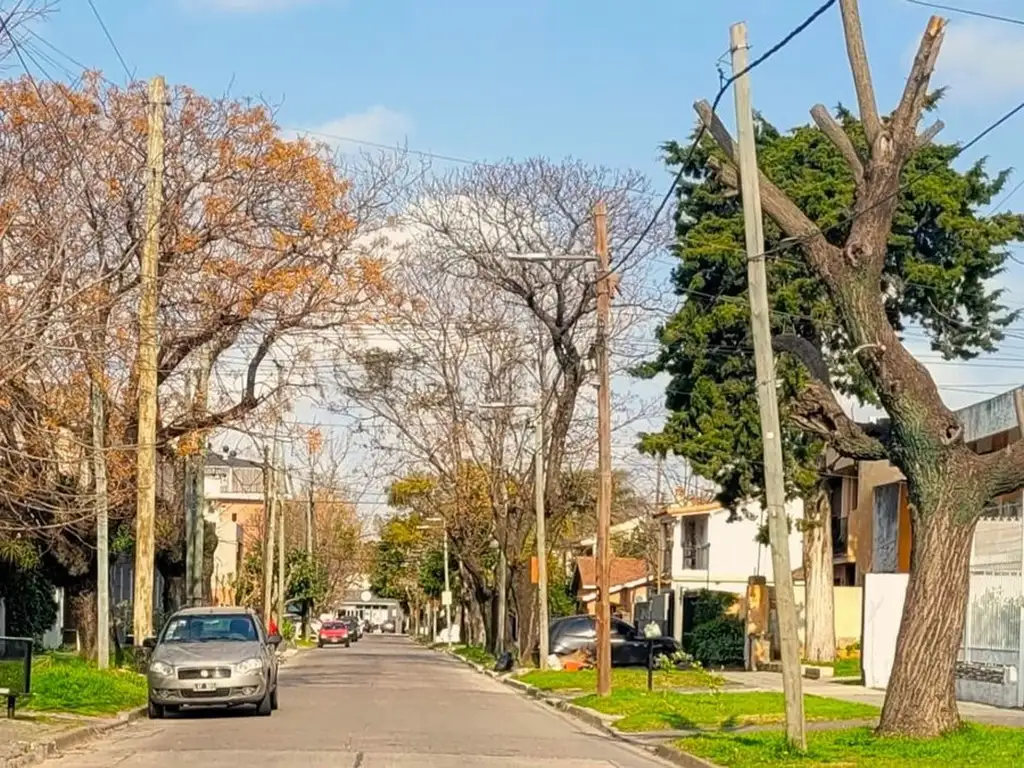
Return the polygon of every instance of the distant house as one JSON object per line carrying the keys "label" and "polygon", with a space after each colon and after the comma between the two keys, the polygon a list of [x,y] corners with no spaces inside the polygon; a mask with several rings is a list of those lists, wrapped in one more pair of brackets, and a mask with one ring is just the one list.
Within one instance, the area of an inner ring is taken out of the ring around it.
{"label": "distant house", "polygon": [[[629,622],[634,620],[634,604],[646,601],[651,592],[654,579],[645,560],[632,558],[613,558],[611,564],[611,585],[609,591],[613,614],[618,614]],[[580,612],[593,615],[596,611],[597,592],[596,559],[591,556],[581,556],[576,559],[576,564],[572,585],[572,590],[576,597]]]}

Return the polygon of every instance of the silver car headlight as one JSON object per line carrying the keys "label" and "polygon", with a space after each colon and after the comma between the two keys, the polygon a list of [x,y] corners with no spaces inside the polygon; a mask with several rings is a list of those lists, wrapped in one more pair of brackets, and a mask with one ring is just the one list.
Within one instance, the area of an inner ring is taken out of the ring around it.
{"label": "silver car headlight", "polygon": [[235,672],[240,675],[249,675],[262,672],[264,666],[262,659],[254,657],[235,664]]}
{"label": "silver car headlight", "polygon": [[174,668],[172,665],[159,661],[153,661],[150,666],[150,671],[158,676],[169,677],[173,676],[174,672]]}

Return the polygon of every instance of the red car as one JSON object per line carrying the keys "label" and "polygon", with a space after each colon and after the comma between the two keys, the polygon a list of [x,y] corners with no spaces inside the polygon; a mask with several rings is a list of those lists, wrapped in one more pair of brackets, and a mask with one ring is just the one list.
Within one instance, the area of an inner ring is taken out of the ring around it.
{"label": "red car", "polygon": [[346,647],[350,647],[351,641],[348,628],[344,623],[332,621],[323,623],[320,629],[318,637],[318,647],[321,648],[329,644],[333,645],[342,644]]}

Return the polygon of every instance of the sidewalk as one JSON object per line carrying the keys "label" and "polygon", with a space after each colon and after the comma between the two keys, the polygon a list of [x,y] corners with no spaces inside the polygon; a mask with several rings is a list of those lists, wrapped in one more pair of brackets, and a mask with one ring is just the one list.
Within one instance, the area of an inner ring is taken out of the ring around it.
{"label": "sidewalk", "polygon": [[[874,705],[880,708],[884,701],[885,692],[860,685],[836,682],[827,679],[813,680],[802,678],[804,693],[848,701]],[[1024,728],[1024,710],[1006,709],[970,702],[958,702],[959,712],[964,719],[985,724]],[[719,674],[730,683],[749,691],[782,692],[782,674],[770,672],[723,672]]]}
{"label": "sidewalk", "polygon": [[92,717],[47,713],[19,713],[14,719],[0,718],[0,768],[21,768],[38,762],[53,754],[114,728],[124,725],[142,714],[143,710],[137,710],[110,717]]}

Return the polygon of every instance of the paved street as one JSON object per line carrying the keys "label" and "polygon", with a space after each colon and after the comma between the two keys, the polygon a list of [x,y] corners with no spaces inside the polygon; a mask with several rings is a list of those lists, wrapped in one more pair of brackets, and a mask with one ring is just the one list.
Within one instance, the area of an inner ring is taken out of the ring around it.
{"label": "paved street", "polygon": [[265,767],[346,768],[448,768],[452,766],[575,768],[609,766],[645,768],[667,764],[625,745],[471,670],[460,663],[420,647],[403,637],[369,636],[349,648],[310,650],[291,660],[281,671],[281,708],[271,718],[260,718],[241,711],[187,714],[162,721],[141,721],[108,739],[70,753],[52,764],[64,768],[180,768],[184,765],[201,765],[205,768]]}

